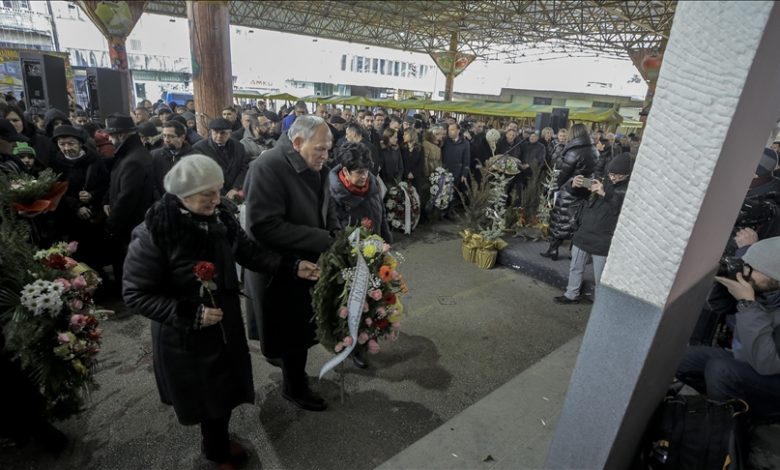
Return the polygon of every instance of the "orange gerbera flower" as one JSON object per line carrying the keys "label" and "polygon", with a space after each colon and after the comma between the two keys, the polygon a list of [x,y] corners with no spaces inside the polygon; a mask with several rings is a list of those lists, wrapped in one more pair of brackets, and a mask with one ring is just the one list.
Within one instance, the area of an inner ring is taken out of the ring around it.
{"label": "orange gerbera flower", "polygon": [[390,281],[392,277],[391,275],[392,269],[390,266],[384,265],[380,267],[379,271],[379,275],[380,279],[384,282],[388,282]]}

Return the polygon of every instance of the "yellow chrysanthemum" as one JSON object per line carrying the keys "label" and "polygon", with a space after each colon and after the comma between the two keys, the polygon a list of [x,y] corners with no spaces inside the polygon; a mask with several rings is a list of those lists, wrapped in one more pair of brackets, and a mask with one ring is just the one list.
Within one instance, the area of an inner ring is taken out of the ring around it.
{"label": "yellow chrysanthemum", "polygon": [[377,248],[372,244],[368,244],[363,247],[363,256],[367,258],[373,258],[377,253]]}

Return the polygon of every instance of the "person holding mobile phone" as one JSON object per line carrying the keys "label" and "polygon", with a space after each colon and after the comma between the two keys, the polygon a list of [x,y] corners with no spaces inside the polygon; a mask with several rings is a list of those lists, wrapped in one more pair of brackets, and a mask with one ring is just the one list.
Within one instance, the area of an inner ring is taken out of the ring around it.
{"label": "person holding mobile phone", "polygon": [[584,270],[589,258],[591,258],[594,270],[595,284],[599,283],[625,196],[630,176],[632,164],[630,154],[624,153],[613,158],[607,170],[608,176],[603,183],[596,179],[589,179],[580,175],[573,177],[572,188],[587,188],[591,195],[577,220],[578,228],[572,238],[572,257],[570,265],[569,278],[566,293],[553,299],[558,304],[578,304],[581,300],[580,292]]}
{"label": "person holding mobile phone", "polygon": [[587,188],[579,187],[573,187],[571,183],[576,176],[591,177],[598,157],[598,153],[591,140],[588,128],[583,124],[574,124],[569,133],[569,139],[564,149],[560,160],[555,169],[556,175],[556,187],[559,188],[550,217],[550,244],[547,250],[539,255],[554,260],[558,260],[558,249],[562,242],[572,238],[575,228],[572,222],[581,205],[591,195]]}

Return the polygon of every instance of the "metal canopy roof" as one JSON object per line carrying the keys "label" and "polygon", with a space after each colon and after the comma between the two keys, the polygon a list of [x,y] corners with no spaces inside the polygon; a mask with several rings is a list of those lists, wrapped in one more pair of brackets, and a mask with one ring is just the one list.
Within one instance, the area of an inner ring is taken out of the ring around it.
{"label": "metal canopy roof", "polygon": [[[626,58],[631,49],[661,49],[671,27],[676,1],[652,0],[648,1],[546,0],[519,1],[507,0],[400,1],[396,0],[370,1],[339,1],[329,0],[307,1],[230,1],[231,24],[253,28],[272,30],[424,53],[448,51],[452,33],[458,33],[458,50],[486,60],[500,60],[518,62],[554,57],[599,55]],[[145,12],[182,17],[186,16],[185,2],[177,0],[148,1]]]}

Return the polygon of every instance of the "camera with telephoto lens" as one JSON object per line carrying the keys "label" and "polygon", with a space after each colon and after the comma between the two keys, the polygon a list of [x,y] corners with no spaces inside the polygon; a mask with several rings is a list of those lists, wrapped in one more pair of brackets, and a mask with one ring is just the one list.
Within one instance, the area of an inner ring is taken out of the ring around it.
{"label": "camera with telephoto lens", "polygon": [[763,194],[745,199],[742,206],[739,211],[735,225],[735,231],[744,228],[749,228],[758,231],[760,227],[772,221],[779,212],[778,203],[780,199],[778,193],[774,192]]}
{"label": "camera with telephoto lens", "polygon": [[736,280],[736,275],[743,272],[745,264],[743,260],[740,258],[728,256],[723,256],[719,262],[719,267],[716,276],[730,278],[728,279]]}

